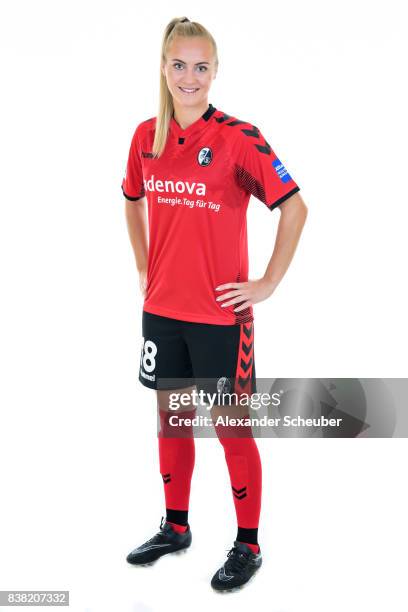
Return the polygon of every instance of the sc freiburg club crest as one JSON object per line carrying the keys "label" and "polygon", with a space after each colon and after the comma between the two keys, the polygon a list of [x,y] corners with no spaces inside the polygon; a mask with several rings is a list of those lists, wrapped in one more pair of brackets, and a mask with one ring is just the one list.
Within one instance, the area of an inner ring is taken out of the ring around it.
{"label": "sc freiburg club crest", "polygon": [[208,166],[211,162],[213,158],[212,150],[208,147],[203,147],[199,152],[197,157],[198,163],[202,166]]}

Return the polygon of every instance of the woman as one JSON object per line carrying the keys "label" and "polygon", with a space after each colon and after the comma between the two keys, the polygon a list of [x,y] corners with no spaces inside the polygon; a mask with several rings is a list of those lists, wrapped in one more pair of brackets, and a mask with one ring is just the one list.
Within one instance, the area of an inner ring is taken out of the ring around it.
{"label": "woman", "polygon": [[[160,102],[158,116],[139,123],[132,139],[122,190],[126,200],[126,213],[130,239],[134,250],[144,300],[142,320],[143,340],[139,379],[146,386],[156,390],[158,408],[160,413],[159,454],[166,504],[166,521],[155,536],[131,552],[126,559],[133,564],[148,564],[164,554],[184,550],[191,545],[191,533],[188,521],[190,486],[195,460],[194,440],[191,427],[185,418],[195,415],[191,403],[180,410],[177,417],[181,428],[169,420],[169,396],[174,390],[191,391],[196,387],[207,392],[228,392],[233,387],[238,394],[255,390],[254,336],[252,305],[268,298],[283,277],[293,257],[307,214],[299,189],[257,127],[224,113],[208,103],[208,94],[219,65],[215,40],[203,26],[184,17],[173,19],[167,26],[163,37],[160,82]],[[238,526],[237,537],[224,565],[214,574],[210,585],[218,591],[228,590],[245,584],[261,565],[262,559],[257,537],[261,500],[261,461],[250,427],[232,433],[228,428],[217,427],[217,435],[224,449],[229,473]],[[251,193],[271,210],[278,208],[281,212],[275,248],[262,278],[248,281],[248,258],[246,212]],[[148,203],[149,246],[145,216],[145,199]],[[221,412],[217,404],[212,411],[213,419]]]}

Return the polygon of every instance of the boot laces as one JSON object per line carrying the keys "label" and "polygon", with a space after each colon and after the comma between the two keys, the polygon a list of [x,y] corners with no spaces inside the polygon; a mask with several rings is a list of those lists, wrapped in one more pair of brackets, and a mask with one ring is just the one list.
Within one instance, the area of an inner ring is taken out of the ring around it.
{"label": "boot laces", "polygon": [[240,573],[244,570],[247,564],[249,558],[249,554],[240,550],[235,546],[231,548],[227,554],[228,559],[225,564],[225,569]]}

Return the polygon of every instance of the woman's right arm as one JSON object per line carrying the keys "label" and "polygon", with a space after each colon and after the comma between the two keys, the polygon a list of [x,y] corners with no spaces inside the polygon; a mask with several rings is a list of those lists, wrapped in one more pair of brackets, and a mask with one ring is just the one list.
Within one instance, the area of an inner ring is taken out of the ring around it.
{"label": "woman's right arm", "polygon": [[130,201],[125,198],[125,210],[127,226],[130,240],[133,250],[136,262],[136,266],[139,274],[139,283],[141,292],[144,297],[146,291],[148,255],[148,235],[147,226],[146,203],[146,196],[134,201]]}

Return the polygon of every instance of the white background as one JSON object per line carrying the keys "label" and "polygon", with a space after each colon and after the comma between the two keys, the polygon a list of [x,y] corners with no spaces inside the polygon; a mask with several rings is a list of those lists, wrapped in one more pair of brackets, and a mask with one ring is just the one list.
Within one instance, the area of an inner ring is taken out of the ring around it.
{"label": "white background", "polygon": [[[256,364],[258,377],[406,377],[406,366],[406,240],[407,44],[402,2],[242,1],[233,2],[29,1],[1,2],[0,25],[1,85],[0,145],[1,181],[1,412],[0,589],[70,589],[72,610],[86,611],[237,610],[258,609],[276,612],[407,610],[407,595],[402,576],[406,566],[406,477],[407,445],[405,440],[259,440],[264,466],[264,491],[260,536],[265,566],[242,592],[221,596],[212,592],[208,583],[235,537],[235,517],[222,450],[217,440],[198,440],[190,519],[194,536],[193,548],[184,556],[163,558],[152,568],[128,567],[125,554],[156,532],[165,507],[158,467],[154,395],[137,381],[141,333],[142,300],[125,224],[121,182],[134,127],[157,112],[160,44],[163,28],[172,17],[185,15],[210,29],[219,47],[220,68],[208,100],[218,108],[258,126],[298,184],[310,212],[293,263],[273,297],[255,307]],[[251,279],[262,275],[273,248],[279,212],[271,213],[253,198],[248,212]]]}

